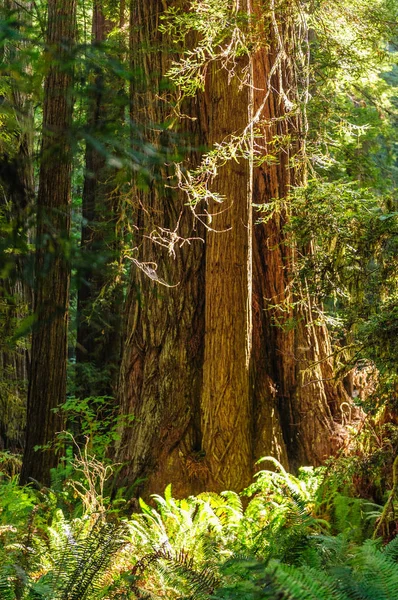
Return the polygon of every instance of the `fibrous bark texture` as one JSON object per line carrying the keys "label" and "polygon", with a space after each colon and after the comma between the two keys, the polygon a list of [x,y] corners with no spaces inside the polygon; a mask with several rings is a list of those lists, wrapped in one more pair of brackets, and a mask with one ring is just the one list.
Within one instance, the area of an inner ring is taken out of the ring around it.
{"label": "fibrous bark texture", "polygon": [[[219,169],[212,189],[225,200],[220,204],[213,202],[209,207],[212,220],[206,243],[205,296],[205,323],[203,381],[201,404],[203,447],[211,476],[211,489],[243,489],[250,481],[252,473],[252,388],[250,378],[252,343],[252,224],[251,220],[252,182],[252,163],[250,158],[241,157],[237,160],[229,160]],[[207,81],[201,117],[202,134],[208,146],[230,139],[231,133],[240,135],[247,128],[247,148],[250,154],[252,144],[250,123],[252,106],[252,89],[250,79],[245,86],[225,69],[221,71],[214,67]],[[245,68],[250,70],[250,58],[244,57],[235,66],[241,73]],[[231,132],[231,115],[235,130]],[[247,4],[241,10],[248,10]]]}
{"label": "fibrous bark texture", "polygon": [[[146,177],[135,178],[133,198],[136,230],[135,247],[131,250],[132,270],[131,281],[126,305],[124,350],[121,368],[119,392],[122,414],[133,414],[135,419],[131,426],[124,427],[117,455],[118,461],[126,461],[125,476],[131,483],[146,476],[145,489],[161,491],[170,481],[176,494],[182,494],[197,489],[198,473],[203,475],[199,422],[199,400],[204,330],[203,241],[189,242],[190,238],[203,236],[203,232],[186,203],[186,197],[173,189],[172,171],[169,166],[172,161],[174,140],[166,125],[170,115],[170,108],[162,96],[163,76],[170,64],[169,42],[158,31],[165,4],[160,0],[151,0],[144,2],[132,2],[130,14],[132,70],[137,76],[132,86],[131,116],[133,123],[133,149],[139,157],[141,173],[145,169]],[[187,121],[178,136],[179,143],[187,145],[187,160],[194,160],[194,155],[188,149],[196,130],[195,121]],[[194,102],[190,108],[192,117],[196,110]],[[177,240],[173,235],[174,231],[179,235]]]}
{"label": "fibrous bark texture", "polygon": [[[294,54],[302,41],[296,39],[297,35],[294,25],[294,6],[287,3],[283,14],[272,13],[265,39],[272,40],[267,50],[260,49],[253,57],[254,114],[259,118],[256,125],[263,134],[262,142],[265,162],[254,170],[253,201],[255,206],[264,206],[276,200],[276,210],[265,213],[265,222],[254,225],[254,273],[253,288],[254,332],[255,413],[258,420],[255,426],[255,455],[258,459],[268,447],[271,455],[283,458],[287,454],[289,465],[294,469],[303,464],[319,464],[338,447],[340,427],[335,419],[341,418],[339,406],[347,398],[342,386],[334,383],[330,341],[326,327],[319,317],[319,308],[307,292],[305,282],[300,282],[295,274],[295,264],[298,250],[305,253],[313,252],[313,248],[298,249],[286,231],[290,213],[288,198],[293,187],[305,184],[306,172],[304,149],[306,125],[298,108],[302,102]],[[264,389],[257,384],[256,378],[265,368],[270,380],[271,395],[264,395]]]}
{"label": "fibrous bark texture", "polygon": [[36,323],[32,338],[32,359],[29,383],[26,444],[20,481],[25,484],[31,477],[46,484],[50,481],[50,469],[56,465],[56,454],[46,449],[37,451],[37,447],[43,447],[54,441],[54,436],[61,426],[59,414],[55,410],[65,399],[66,387],[67,331],[67,313],[70,273],[67,254],[70,223],[71,171],[70,131],[72,119],[72,78],[70,49],[75,37],[75,0],[48,0],[47,49],[50,67],[45,79],[43,121],[43,135],[38,196],[38,213],[36,251],[35,319]]}
{"label": "fibrous bark texture", "polygon": [[[29,361],[28,341],[21,339],[14,341],[17,325],[26,316],[32,305],[31,279],[26,258],[23,253],[29,240],[29,222],[34,196],[33,161],[33,108],[29,95],[21,90],[11,75],[11,89],[9,95],[2,98],[2,104],[6,117],[11,120],[9,128],[14,131],[13,142],[0,150],[0,208],[3,215],[12,226],[12,237],[10,241],[16,254],[8,254],[7,278],[0,281],[0,297],[3,326],[1,333],[2,342],[0,346],[0,448],[22,451],[24,443],[24,431],[26,419],[26,402]],[[28,74],[28,67],[23,55],[24,45],[21,41],[19,50],[11,44],[3,50],[2,63],[12,69],[14,64],[19,62],[21,70],[24,74]],[[32,2],[17,3],[7,0],[4,8],[22,21],[26,11],[31,11]]]}
{"label": "fibrous bark texture", "polygon": [[[293,275],[298,250],[284,228],[289,219],[288,197],[292,186],[305,184],[304,138],[306,129],[300,115],[297,77],[293,58],[295,31],[293,4],[286,2],[278,15],[272,2],[264,17],[260,4],[253,6],[248,2],[239,4],[239,10],[248,13],[257,31],[251,54],[240,51],[234,58],[234,73],[222,60],[208,66],[205,91],[184,110],[195,120],[190,129],[207,148],[239,139],[235,155],[228,161],[220,160],[210,188],[224,199],[202,207],[208,221],[204,251],[200,243],[180,247],[174,253],[154,246],[151,234],[157,227],[176,232],[185,238],[193,235],[193,223],[178,194],[173,193],[165,160],[160,162],[145,190],[137,188],[137,227],[140,235],[129,295],[126,304],[126,336],[120,383],[122,414],[132,413],[136,420],[131,428],[124,429],[118,459],[130,461],[125,471],[127,478],[147,477],[140,490],[160,493],[171,480],[176,494],[208,489],[241,489],[250,481],[257,459],[270,454],[293,468],[305,463],[318,464],[336,447],[338,426],[335,422],[343,392],[332,385],[333,369],[329,360],[330,346],[325,326],[317,324],[318,309],[306,292],[305,282],[298,283]],[[137,31],[133,49],[142,74],[141,89],[136,84],[132,91],[132,119],[142,125],[144,138],[158,148],[170,140],[164,129],[153,125],[167,122],[167,104],[159,101],[162,76],[171,62],[167,53],[160,51],[159,43],[166,43],[157,31],[163,3],[156,1],[132,3],[132,19]],[[253,224],[252,204],[268,206],[274,200],[279,208],[260,224]],[[159,276],[177,288],[164,288],[155,282]],[[156,273],[146,267],[158,266]]]}

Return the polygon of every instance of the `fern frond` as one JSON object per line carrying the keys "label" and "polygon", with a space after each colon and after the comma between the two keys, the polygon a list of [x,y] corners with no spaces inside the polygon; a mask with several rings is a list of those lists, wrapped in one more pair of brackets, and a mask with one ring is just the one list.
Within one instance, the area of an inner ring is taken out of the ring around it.
{"label": "fern frond", "polygon": [[268,565],[267,572],[273,574],[274,584],[277,583],[276,590],[284,594],[284,597],[293,600],[346,600],[344,594],[338,590],[337,586],[334,580],[324,572],[313,569],[284,565],[273,560]]}
{"label": "fern frond", "polygon": [[175,584],[176,580],[180,581],[180,585],[189,595],[189,600],[200,600],[208,597],[214,590],[218,583],[218,579],[211,568],[205,567],[200,570],[195,569],[193,558],[186,551],[173,552],[167,548],[163,547],[139,560],[131,571],[137,583],[133,587],[134,594],[142,594],[142,590],[139,587],[138,583],[148,572],[149,567],[155,564],[165,577],[169,585]]}
{"label": "fern frond", "polygon": [[11,582],[10,577],[5,577],[4,575],[0,575],[0,598],[3,600],[15,600],[14,587]]}
{"label": "fern frond", "polygon": [[361,586],[361,589],[366,590],[366,598],[371,596],[373,600],[392,600],[398,597],[398,566],[391,559],[378,549],[378,544],[368,539],[359,549],[351,561],[353,568],[353,574],[355,578]]}
{"label": "fern frond", "polygon": [[49,575],[54,599],[67,600],[82,600],[88,596],[91,591],[95,589],[101,578],[104,574],[111,560],[120,549],[126,544],[125,529],[123,525],[121,526],[106,522],[103,517],[99,517],[87,531],[80,532],[80,535],[75,536],[69,531],[65,538],[62,549],[62,557],[56,569]]}
{"label": "fern frond", "polygon": [[397,536],[387,544],[383,549],[383,554],[387,557],[393,561],[398,561],[398,536]]}

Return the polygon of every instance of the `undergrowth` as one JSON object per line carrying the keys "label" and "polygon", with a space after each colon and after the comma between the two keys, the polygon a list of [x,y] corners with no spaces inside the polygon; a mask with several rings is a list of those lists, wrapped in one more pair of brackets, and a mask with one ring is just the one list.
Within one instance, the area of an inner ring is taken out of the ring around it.
{"label": "undergrowth", "polygon": [[266,457],[252,484],[240,495],[234,492],[205,493],[179,500],[173,497],[171,487],[167,488],[163,496],[155,495],[147,502],[140,500],[140,512],[131,514],[105,497],[103,480],[105,473],[89,454],[83,452],[73,460],[80,479],[74,478],[62,493],[48,488],[19,487],[16,475],[2,473],[0,483],[0,598],[6,600],[76,600],[147,599],[194,600],[217,599],[344,600],[348,599],[391,600],[398,597],[398,537],[385,544],[382,538],[381,518],[394,521],[395,498],[391,491],[384,508],[368,499],[355,498],[344,478],[333,475],[328,467],[300,469],[298,476],[290,475],[274,458]]}

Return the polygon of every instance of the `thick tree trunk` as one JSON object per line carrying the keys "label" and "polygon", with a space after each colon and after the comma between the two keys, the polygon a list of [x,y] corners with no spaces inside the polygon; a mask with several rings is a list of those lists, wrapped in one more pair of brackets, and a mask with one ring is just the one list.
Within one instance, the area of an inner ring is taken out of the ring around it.
{"label": "thick tree trunk", "polygon": [[[9,149],[5,148],[0,157],[0,209],[13,228],[12,243],[16,251],[15,255],[9,254],[11,262],[8,268],[8,278],[0,281],[0,298],[3,327],[1,332],[2,342],[0,346],[0,448],[22,451],[24,443],[24,431],[26,419],[26,403],[29,359],[28,342],[20,339],[18,344],[12,347],[11,341],[18,323],[26,316],[32,305],[32,296],[26,257],[23,253],[29,238],[29,220],[34,199],[33,154],[33,110],[31,100],[27,94],[20,90],[18,85],[11,76],[11,95],[3,99],[3,107],[9,107],[10,128],[15,132],[13,142]],[[23,29],[22,23],[26,23],[27,15],[32,8],[32,2],[16,3],[11,0],[6,0],[4,8],[7,12],[12,11],[20,21],[18,27]],[[23,55],[23,46],[21,42],[22,56],[10,43],[3,57],[3,64],[13,66],[19,59],[23,73],[28,74],[29,67]]]}
{"label": "thick tree trunk", "polygon": [[55,410],[65,399],[66,387],[67,333],[67,317],[70,271],[67,256],[70,223],[71,171],[70,129],[72,121],[72,80],[70,47],[73,43],[75,34],[75,0],[49,0],[48,7],[47,35],[48,57],[51,64],[45,80],[43,120],[43,135],[38,197],[38,216],[36,249],[35,326],[32,338],[32,359],[28,395],[27,428],[26,443],[20,482],[25,483],[32,478],[47,484],[50,480],[50,469],[56,465],[57,459],[53,449],[37,450],[36,446],[45,446],[53,442],[55,434],[61,427],[59,414]]}
{"label": "thick tree trunk", "polygon": [[[284,229],[289,220],[289,204],[282,205],[292,187],[305,184],[305,159],[303,152],[305,138],[304,125],[297,109],[300,105],[293,55],[296,31],[289,18],[294,18],[295,7],[286,5],[284,15],[276,15],[270,26],[272,43],[267,52],[261,50],[253,57],[254,111],[259,117],[258,123],[263,127],[265,155],[273,155],[272,159],[254,170],[254,204],[265,205],[274,200],[282,200],[281,206],[265,224],[255,225],[254,234],[254,286],[255,372],[258,373],[258,362],[261,356],[271,381],[272,395],[264,402],[264,392],[255,382],[255,411],[257,416],[255,458],[271,453],[286,462],[285,448],[290,467],[294,469],[303,464],[319,464],[337,448],[339,443],[339,426],[334,419],[341,417],[339,406],[346,398],[342,385],[334,386],[330,342],[325,324],[319,324],[317,308],[294,272],[297,250]],[[283,442],[276,421],[278,417],[283,434]],[[281,148],[271,142],[272,140],[282,140]],[[271,439],[278,439],[279,443],[270,446]],[[277,437],[270,434],[276,427],[278,431]],[[305,248],[303,252],[312,252],[312,248]],[[277,60],[280,65],[272,71]],[[270,414],[276,417],[270,422]],[[273,93],[268,93],[271,86]]]}
{"label": "thick tree trunk", "polygon": [[[205,323],[203,381],[201,404],[203,445],[210,474],[211,490],[242,489],[249,484],[252,474],[252,388],[250,378],[252,339],[252,237],[251,209],[252,193],[252,163],[250,158],[241,157],[237,160],[230,160],[219,169],[212,190],[225,198],[222,204],[213,203],[209,208],[212,220],[206,243],[205,298]],[[252,88],[250,79],[243,87],[239,76],[231,77],[227,71],[214,68],[207,82],[204,105],[202,112],[202,129],[209,147],[226,139],[233,133],[240,135],[248,126],[252,117]],[[251,59],[245,57],[235,64],[239,74],[250,67]],[[248,152],[252,151],[251,130],[249,126],[247,145]],[[234,115],[233,126],[235,131],[231,133],[231,115]],[[241,10],[247,10],[249,6],[241,6]]]}
{"label": "thick tree trunk", "polygon": [[[169,166],[174,142],[163,125],[169,117],[169,109],[162,97],[163,76],[170,64],[168,42],[158,31],[164,6],[163,0],[147,0],[143,2],[132,2],[130,18],[132,69],[138,79],[133,83],[131,116],[136,136],[140,132],[142,137],[134,142],[141,153],[144,168],[148,171],[147,181],[136,179],[134,189],[137,235],[131,256],[133,260],[130,289],[126,303],[125,329],[119,391],[122,415],[133,414],[135,419],[132,425],[124,427],[116,458],[127,463],[125,474],[130,484],[146,476],[145,487],[147,491],[163,492],[166,485],[172,483],[175,494],[185,494],[202,488],[201,479],[206,473],[201,454],[199,407],[204,326],[203,251],[202,241],[183,242],[183,238],[201,237],[203,232],[186,205],[186,197],[169,187],[173,182],[167,178],[173,173]],[[189,113],[192,117],[196,109],[193,102]],[[194,122],[188,121],[186,129],[195,127]],[[159,284],[158,278],[162,279],[170,287]],[[154,156],[153,150],[167,155]],[[180,238],[173,240],[174,229]],[[154,232],[160,243],[153,242]]]}
{"label": "thick tree trunk", "polygon": [[[153,246],[144,234],[160,223],[165,228],[173,228],[181,208],[168,189],[151,184],[150,190],[139,195],[139,228],[144,233],[138,259],[159,264],[158,274],[170,283],[182,282],[177,288],[154,291],[154,283],[137,271],[127,302],[127,335],[120,384],[123,413],[132,412],[137,419],[133,427],[124,431],[118,459],[131,461],[130,481],[148,475],[143,491],[158,492],[171,480],[176,494],[206,489],[242,488],[251,480],[255,460],[270,454],[289,466],[321,462],[336,446],[338,427],[334,421],[343,392],[333,387],[327,328],[315,323],[316,308],[305,292],[305,286],[293,285],[297,249],[291,244],[284,229],[290,214],[286,205],[263,225],[252,225],[251,202],[268,205],[273,199],[286,200],[292,186],[305,183],[302,124],[298,113],[297,86],[289,46],[283,47],[295,33],[288,14],[271,17],[267,12],[267,30],[252,57],[235,59],[239,77],[228,77],[228,72],[214,69],[208,74],[206,92],[199,99],[199,139],[211,146],[245,130],[248,155],[254,135],[249,124],[254,117],[256,152],[263,146],[263,164],[254,168],[251,160],[233,159],[219,167],[212,190],[225,197],[223,203],[208,207],[212,229],[206,234],[205,269],[201,271],[201,247],[181,248],[175,260]],[[160,2],[139,7],[131,14],[143,43],[152,48],[157,27]],[[156,123],[166,116],[155,102],[156,92],[135,91],[134,118],[143,115],[145,123]],[[152,51],[148,58],[138,52],[145,77],[166,72],[167,59]],[[189,237],[191,223],[182,216],[179,231]],[[252,73],[246,85],[241,85],[242,73]],[[193,339],[197,350],[190,356]],[[251,11],[249,3],[238,8]],[[203,324],[203,296],[206,301]],[[165,182],[167,171],[160,171]],[[193,462],[194,448],[199,452]],[[158,139],[152,129],[152,141]]]}

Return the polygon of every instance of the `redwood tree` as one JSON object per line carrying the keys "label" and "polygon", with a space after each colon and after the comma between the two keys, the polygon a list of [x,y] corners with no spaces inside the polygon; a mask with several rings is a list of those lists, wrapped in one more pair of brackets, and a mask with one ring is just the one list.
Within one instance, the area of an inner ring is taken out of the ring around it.
{"label": "redwood tree", "polygon": [[48,68],[44,89],[43,128],[37,209],[36,262],[35,269],[36,279],[34,305],[35,326],[32,337],[32,358],[29,381],[26,442],[20,482],[25,483],[31,478],[46,484],[50,482],[50,469],[56,465],[56,454],[47,448],[54,440],[54,435],[62,426],[56,409],[66,398],[67,327],[70,269],[67,256],[70,224],[71,196],[71,169],[72,161],[70,139],[73,100],[72,93],[73,76],[72,71],[73,60],[71,52],[75,36],[75,18],[76,0],[49,0],[47,17],[46,54]]}
{"label": "redwood tree", "polygon": [[[78,281],[77,336],[76,352],[78,392],[82,397],[112,395],[120,354],[120,319],[122,300],[121,284],[116,281],[119,275],[111,265],[117,264],[120,242],[117,238],[117,228],[119,195],[115,181],[117,171],[109,164],[109,157],[114,150],[112,146],[113,138],[121,129],[118,125],[124,122],[123,88],[125,82],[112,72],[111,59],[118,60],[117,50],[109,45],[109,34],[124,21],[124,8],[121,2],[119,13],[115,10],[112,16],[107,16],[104,0],[94,0],[92,26],[92,51],[96,60],[90,78],[84,185],[82,199],[82,215],[83,219],[80,254],[80,265]],[[84,369],[88,365],[95,368],[91,375]]]}
{"label": "redwood tree", "polygon": [[[204,288],[205,298],[205,322],[203,380],[201,394],[201,404],[203,447],[211,477],[211,489],[241,489],[250,483],[253,458],[252,413],[252,387],[250,375],[252,352],[252,178],[253,166],[252,162],[253,142],[250,122],[252,118],[253,92],[251,77],[251,59],[247,54],[235,62],[234,68],[241,76],[246,68],[250,74],[244,86],[239,76],[231,76],[229,69],[220,69],[216,62],[206,80],[206,87],[201,112],[201,127],[208,148],[226,139],[232,134],[240,135],[249,126],[247,144],[248,158],[241,157],[237,160],[229,160],[219,168],[212,188],[225,200],[220,204],[213,200],[208,207],[213,219],[206,239],[205,278]],[[250,2],[243,2],[240,8],[247,13],[250,9]]]}
{"label": "redwood tree", "polygon": [[[290,215],[288,197],[293,187],[304,185],[306,180],[305,131],[307,125],[301,111],[302,97],[299,93],[299,69],[294,54],[302,41],[297,39],[296,8],[293,3],[284,3],[283,12],[271,12],[271,18],[263,22],[260,30],[272,41],[267,50],[259,49],[253,57],[254,112],[258,118],[257,124],[263,135],[264,163],[254,169],[253,202],[264,209],[273,201],[279,206],[276,210],[265,211],[265,222],[255,224],[253,240],[254,268],[253,286],[254,352],[253,358],[255,426],[255,457],[270,454],[283,456],[286,451],[290,467],[295,468],[304,464],[319,464],[339,446],[339,432],[340,404],[347,399],[343,386],[334,382],[331,347],[326,326],[319,317],[319,307],[307,292],[305,282],[296,281],[294,271],[298,252],[311,253],[312,247],[297,249],[286,230]],[[270,433],[282,430],[283,438],[277,435],[278,442]],[[262,213],[257,211],[255,220],[261,219]]]}
{"label": "redwood tree", "polygon": [[[118,459],[128,461],[127,471],[131,482],[146,475],[145,490],[159,492],[171,481],[176,494],[205,489],[240,489],[251,480],[255,460],[270,453],[286,464],[320,463],[336,445],[338,427],[334,419],[344,392],[333,387],[328,336],[324,326],[316,324],[317,307],[293,277],[297,249],[289,242],[284,226],[290,217],[286,200],[292,186],[305,184],[304,144],[306,123],[302,120],[293,52],[297,17],[293,3],[285,2],[276,11],[273,1],[263,13],[261,4],[240,3],[238,13],[232,5],[225,26],[230,32],[233,23],[242,23],[248,37],[228,64],[224,59],[233,43],[218,47],[219,56],[204,67],[205,91],[182,109],[199,140],[208,147],[225,142],[233,148],[227,161],[222,155],[207,182],[219,197],[201,205],[197,210],[212,220],[203,233],[204,243],[181,244],[171,252],[165,241],[178,222],[180,239],[193,237],[193,225],[178,193],[173,193],[167,158],[156,170],[162,185],[153,177],[145,190],[137,188],[137,225],[140,235],[126,310],[125,339],[120,384],[121,412],[134,414],[136,422],[124,429]],[[162,93],[162,77],[170,66],[170,57],[165,51],[166,38],[157,30],[164,4],[155,0],[131,4],[133,65],[141,67],[142,81],[132,89],[132,118],[144,126],[144,140],[157,147],[168,142],[168,131],[158,125],[166,122],[169,108]],[[283,207],[262,225],[253,225],[251,203],[267,205],[276,200]],[[152,231],[162,229],[164,248],[154,245]],[[178,287],[159,287],[158,277]],[[198,177],[197,191],[203,189],[203,181]],[[192,155],[187,165],[196,166]],[[184,39],[192,44],[195,35]]]}
{"label": "redwood tree", "polygon": [[[131,88],[131,116],[135,141],[133,152],[139,156],[141,175],[134,178],[134,201],[136,237],[133,243],[131,281],[126,302],[125,323],[119,394],[122,414],[135,414],[135,423],[123,428],[117,459],[126,462],[125,477],[130,482],[149,475],[152,488],[162,489],[171,481],[177,493],[184,493],[189,487],[195,489],[195,472],[202,467],[201,458],[199,403],[203,354],[204,303],[203,282],[203,242],[184,243],[184,238],[203,237],[203,228],[186,205],[186,196],[173,190],[171,163],[176,154],[175,141],[167,126],[170,121],[170,108],[161,96],[165,73],[170,63],[170,40],[159,32],[160,16],[165,11],[162,0],[150,0],[146,2],[130,2],[131,66],[134,77]],[[186,119],[184,127],[187,146],[191,143],[197,129],[196,121]],[[189,109],[193,117],[197,109],[193,101]],[[188,160],[196,161],[193,151]],[[180,238],[173,238],[174,230]]]}
{"label": "redwood tree", "polygon": [[3,319],[0,352],[0,448],[19,450],[23,448],[29,359],[28,343],[9,344],[15,334],[15,323],[23,319],[31,308],[32,302],[32,293],[29,278],[29,268],[25,253],[29,239],[29,224],[31,217],[34,197],[33,156],[33,106],[30,96],[17,81],[21,74],[29,78],[29,69],[24,53],[27,44],[23,42],[25,16],[32,8],[32,2],[16,3],[12,0],[6,0],[3,7],[6,18],[13,14],[13,24],[21,39],[8,46],[1,59],[2,65],[9,77],[10,83],[10,91],[1,98],[8,129],[14,132],[11,142],[0,143],[0,209],[2,214],[12,226],[12,234],[9,241],[13,253],[8,253],[7,278],[0,281],[0,297]]}

